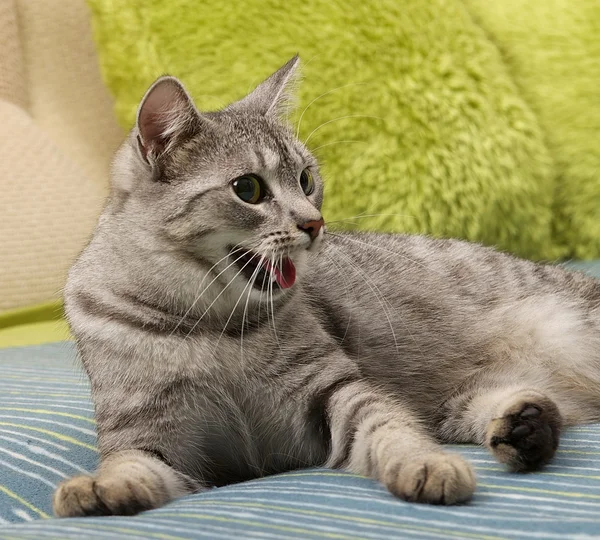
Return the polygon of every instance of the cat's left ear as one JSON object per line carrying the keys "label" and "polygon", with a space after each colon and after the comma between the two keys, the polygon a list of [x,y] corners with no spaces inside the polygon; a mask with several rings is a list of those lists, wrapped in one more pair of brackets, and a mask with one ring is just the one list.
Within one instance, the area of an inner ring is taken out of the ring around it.
{"label": "cat's left ear", "polygon": [[149,89],[140,103],[137,115],[138,144],[141,155],[147,162],[168,152],[178,140],[193,136],[200,128],[200,116],[191,98],[179,80],[169,76],[160,77]]}
{"label": "cat's left ear", "polygon": [[242,99],[228,107],[232,109],[244,110],[265,116],[280,117],[285,117],[293,107],[294,103],[294,87],[298,80],[299,76],[299,69],[300,60],[298,55],[296,55],[264,81],[257,86],[252,92]]}

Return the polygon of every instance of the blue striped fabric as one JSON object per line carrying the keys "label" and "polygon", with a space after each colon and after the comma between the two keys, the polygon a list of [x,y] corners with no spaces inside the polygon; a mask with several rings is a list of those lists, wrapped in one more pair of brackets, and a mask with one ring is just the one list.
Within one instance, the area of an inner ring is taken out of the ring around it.
{"label": "blue striped fabric", "polygon": [[75,365],[73,344],[60,343],[40,346],[0,350],[0,539],[31,538],[153,538],[169,540],[196,538],[232,539],[249,538],[320,538],[343,539],[444,538],[492,540],[522,538],[556,539],[571,538],[600,538],[600,425],[582,426],[565,433],[557,459],[544,472],[526,475],[507,474],[483,449],[471,446],[456,446],[455,450],[468,457],[476,465],[479,482],[476,496],[470,504],[457,507],[438,507],[408,504],[394,498],[373,481],[350,474],[324,470],[305,470],[213,490],[184,498],[164,508],[132,518],[51,519],[50,497],[55,485],[67,476],[93,470],[97,462],[92,408],[85,377]]}

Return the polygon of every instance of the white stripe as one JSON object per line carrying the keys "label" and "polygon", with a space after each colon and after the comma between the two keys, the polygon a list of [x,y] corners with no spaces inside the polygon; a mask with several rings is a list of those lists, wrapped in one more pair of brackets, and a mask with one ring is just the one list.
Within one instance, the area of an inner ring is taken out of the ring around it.
{"label": "white stripe", "polygon": [[62,398],[38,396],[12,396],[0,396],[0,400],[5,400],[11,403],[18,401],[33,401],[41,403],[62,403],[76,405],[91,405],[91,399],[86,397],[78,399],[68,398]]}
{"label": "white stripe", "polygon": [[[247,493],[284,494],[301,494],[309,496],[329,498],[336,500],[345,500],[363,502],[368,499],[364,496],[356,496],[340,494],[339,490],[340,486],[337,484],[337,491],[333,489],[329,491],[314,490],[303,488],[292,487],[280,488],[273,485],[264,488],[254,487],[239,488],[237,489],[228,488],[226,493],[237,492],[241,494]],[[478,519],[490,519],[494,520],[501,519],[503,517],[490,515],[491,511],[497,510],[494,507],[486,508],[486,516],[479,512],[474,513],[469,511],[468,507],[452,507],[435,506],[431,506],[421,506],[417,509],[424,509],[431,512],[455,516],[470,517]],[[499,511],[509,513],[511,517],[511,521],[520,521],[529,522],[537,520],[548,521],[548,518],[553,521],[561,521],[565,518],[557,518],[552,514],[548,514],[543,518],[538,514],[532,518],[530,508],[522,511],[508,510],[501,510]],[[397,508],[398,500],[384,500],[377,500],[377,503],[392,505]],[[354,508],[348,507],[344,507],[339,510],[355,512]],[[519,518],[514,516],[519,514],[525,517]],[[381,492],[377,492],[380,498],[383,494]],[[366,517],[371,513],[367,512]]]}
{"label": "white stripe", "polygon": [[43,419],[38,417],[30,417],[11,415],[0,414],[0,418],[16,419],[42,423],[62,426],[94,437],[96,436],[96,432],[91,430],[70,424],[54,420]]}
{"label": "white stripe", "polygon": [[22,371],[17,369],[2,367],[3,376],[10,378],[17,378],[28,381],[35,380],[54,382],[57,378],[64,381],[81,382],[86,381],[87,376],[83,374],[81,375],[75,374],[66,370],[62,371],[51,371],[41,366],[37,371]]}
{"label": "white stripe", "polygon": [[597,491],[600,486],[594,485],[588,485],[573,483],[567,481],[555,480],[551,480],[546,477],[543,477],[538,479],[522,477],[524,475],[511,474],[509,478],[497,475],[491,475],[482,473],[478,473],[478,478],[483,478],[503,482],[509,482],[509,484],[502,484],[503,488],[511,486],[514,488],[520,487],[519,484],[539,484],[539,489],[544,489],[544,486],[553,485],[561,487],[572,487],[582,490],[589,489]]}
{"label": "white stripe", "polygon": [[[361,492],[365,495],[359,498],[363,501],[369,497],[378,498],[387,493],[384,489],[368,488],[357,486],[343,486],[339,484],[322,481],[318,481],[302,480],[294,478],[293,482],[295,485],[301,484],[318,488],[323,486],[331,488],[333,494],[338,496],[340,488],[348,490]],[[228,492],[232,491],[236,489],[240,491],[248,489],[254,485],[258,486],[262,484],[274,489],[277,484],[282,484],[282,482],[267,479],[257,482],[249,483],[245,485],[241,484],[237,487],[233,487],[227,488]],[[430,505],[413,505],[414,511],[429,511],[434,510],[443,512],[454,513],[458,507],[428,506]],[[495,492],[476,492],[476,498],[493,496]],[[377,502],[396,505],[399,502],[394,499],[385,499]],[[559,501],[562,502],[567,502],[578,505],[578,501]],[[593,506],[597,508],[597,503],[582,503]],[[576,511],[570,508],[561,508],[574,513]],[[584,510],[577,510],[577,512],[587,512]],[[508,505],[514,503],[502,503]],[[521,509],[524,506],[519,505]],[[317,489],[314,493],[318,493]],[[558,502],[554,499],[553,502]]]}
{"label": "white stripe", "polygon": [[[583,470],[600,472],[600,468],[590,467],[584,467],[572,465],[562,465],[548,464],[540,471],[534,474],[546,473],[547,474],[568,474],[572,470]],[[501,472],[508,472],[508,469],[502,467],[500,463],[494,460],[474,459],[471,458],[470,461],[475,464],[478,471],[484,469],[477,468],[477,464],[485,464],[496,465],[499,467],[494,471]],[[560,471],[554,472],[550,472],[546,469],[557,469]],[[588,459],[583,461],[589,461]]]}
{"label": "white stripe", "polygon": [[90,474],[88,471],[80,467],[74,463],[58,455],[48,451],[36,445],[32,445],[25,442],[20,441],[11,437],[3,436],[0,435],[0,439],[8,441],[18,445],[23,446],[28,449],[31,453],[44,456],[45,457],[59,461],[69,466],[82,473],[86,474]]}
{"label": "white stripe", "polygon": [[5,461],[0,458],[0,466],[2,466],[29,477],[39,481],[47,485],[53,489],[56,489],[56,484],[52,482],[44,477],[36,473],[31,472],[20,468]]}
{"label": "white stripe", "polygon": [[25,510],[16,508],[11,509],[15,515],[23,520],[28,522],[33,521],[34,517],[33,519]]}
{"label": "white stripe", "polygon": [[[194,526],[194,534],[196,531],[196,524],[197,520],[192,524],[192,518],[183,517],[179,520],[164,518],[157,519],[157,512],[153,512],[151,519],[142,521],[140,520],[136,521],[136,525],[141,524],[151,525],[158,530],[171,530],[174,532],[181,532],[185,534],[189,534],[191,529],[185,529],[180,526],[188,523]],[[231,527],[220,526],[210,523],[206,520],[202,520],[201,528],[222,531],[229,534],[222,537],[234,540],[241,540],[239,533],[232,531]],[[273,538],[279,540],[282,538],[281,533],[271,533],[264,531],[251,531],[245,528],[244,533],[244,537],[268,538]],[[177,512],[177,507],[165,509]]]}
{"label": "white stripe", "polygon": [[[40,375],[40,373],[59,374],[67,374],[71,376],[79,376],[79,370],[57,364],[52,365],[42,362],[39,363],[39,367],[35,368],[30,368],[14,364],[7,365],[0,362],[1,369],[4,371],[11,372],[13,371],[22,372],[34,375]],[[81,370],[81,375],[85,377],[85,372]]]}
{"label": "white stripe", "polygon": [[[300,515],[291,508],[289,512],[283,512],[276,510],[261,508],[242,508],[232,505],[228,505],[226,502],[218,507],[203,505],[200,513],[197,508],[196,513],[203,515],[214,515],[237,519],[252,519],[260,523],[270,523],[282,526],[302,528],[311,531],[310,535],[318,535],[318,532],[345,535],[350,535],[355,538],[389,539],[391,532],[401,533],[403,538],[410,535],[421,536],[425,535],[429,538],[440,538],[447,539],[448,535],[441,532],[411,530],[402,528],[401,523],[390,523],[390,525],[357,522],[343,520],[337,521],[335,518],[302,514],[301,522],[292,521],[292,515]],[[427,523],[420,523],[420,527],[427,527]],[[378,534],[376,530],[385,531],[385,534]],[[324,525],[320,525],[314,522],[327,523]]]}
{"label": "white stripe", "polygon": [[[35,536],[57,538],[72,538],[79,540],[83,538],[104,537],[119,540],[123,540],[123,533],[118,531],[110,532],[94,528],[92,524],[88,525],[80,524],[80,528],[73,526],[63,525],[64,520],[37,520],[27,524],[18,525],[2,530],[2,535],[15,535],[26,534],[35,531]],[[135,538],[141,540],[149,540],[146,536],[131,535],[129,532],[127,538]],[[68,536],[63,535],[68,534]]]}
{"label": "white stripe", "polygon": [[[157,512],[153,512],[151,515],[145,514],[143,519],[135,520],[135,526],[138,527],[156,531],[165,530],[189,535],[192,530],[194,535],[200,533],[215,539],[214,533],[207,533],[199,530],[197,523],[200,520],[191,521],[188,517],[183,517],[179,520],[161,519],[156,518]],[[216,525],[205,520],[201,520],[200,529],[210,529],[224,533],[218,537],[233,540],[240,540],[240,534],[231,527]],[[255,533],[251,536],[261,538],[273,538],[282,539],[281,534],[262,533],[262,531],[250,531],[245,529],[242,538],[248,537],[248,534]],[[176,511],[173,507],[166,510]],[[183,528],[187,524],[191,526],[188,528]]]}
{"label": "white stripe", "polygon": [[[467,529],[468,532],[475,531],[480,533],[496,535],[498,532],[497,528],[469,525],[465,523],[456,523],[449,521],[440,521],[427,517],[426,524],[435,527],[441,527],[456,529],[457,527]],[[370,510],[366,513],[371,516],[376,515],[383,517],[389,521],[402,520],[398,522],[409,522],[419,524],[423,524],[423,520],[405,515],[392,515],[385,513]],[[306,502],[294,501],[287,504],[293,504],[296,508],[300,507],[315,508],[317,511],[325,509],[340,512],[339,507],[328,505],[322,503],[316,504]],[[559,540],[564,540],[564,535],[558,534],[552,534],[548,532],[539,533],[528,531],[527,533],[528,537],[549,538],[555,538]],[[522,535],[523,531],[502,528],[502,534],[511,534]],[[273,500],[269,499],[253,498],[252,502],[260,502],[266,504],[273,504]],[[248,502],[247,498],[241,496],[233,499],[242,502]],[[221,507],[226,505],[227,501],[220,498],[218,501]],[[407,504],[396,500],[396,504]],[[290,509],[293,513],[294,508],[290,506]],[[351,510],[356,512],[356,509]]]}
{"label": "white stripe", "polygon": [[[554,515],[561,513],[567,512],[571,514],[580,514],[592,517],[592,519],[598,519],[598,510],[585,510],[577,508],[566,508],[557,506],[553,506],[536,504],[537,505],[530,505],[528,509],[537,513],[538,509],[550,512]],[[512,508],[523,509],[523,505],[521,502],[515,503],[494,500],[494,501],[487,503],[483,503],[487,506],[478,506],[481,509],[495,508],[497,506],[503,506]],[[477,498],[489,498],[493,497],[493,493],[479,493]],[[570,519],[576,520],[581,518],[574,516]]]}
{"label": "white stripe", "polygon": [[69,451],[69,448],[59,444],[44,439],[36,436],[33,436],[28,433],[24,432],[20,432],[4,428],[0,428],[0,432],[5,433],[22,436],[29,440],[35,440],[42,443],[47,444],[54,447],[64,451]]}
{"label": "white stripe", "polygon": [[599,506],[599,503],[576,500],[572,500],[567,498],[561,499],[548,496],[534,496],[530,494],[522,494],[508,493],[501,491],[491,491],[487,492],[479,492],[476,494],[480,497],[488,496],[490,498],[497,497],[520,500],[524,500],[529,504],[530,501],[539,501],[553,503],[558,503],[562,505],[571,504],[575,505],[578,507],[591,507],[597,510]]}
{"label": "white stripe", "polygon": [[93,414],[94,410],[90,408],[78,407],[67,405],[58,405],[55,401],[47,400],[39,400],[35,401],[31,399],[25,398],[19,398],[18,402],[15,400],[8,399],[4,404],[0,398],[0,405],[23,405],[38,406],[38,407],[42,405],[50,409],[63,409],[81,411]]}
{"label": "white stripe", "polygon": [[[379,529],[386,532],[383,536],[377,535],[376,538],[389,538],[393,531],[401,537],[408,533],[418,536],[449,538],[444,529],[449,530],[458,535],[487,534],[498,536],[497,528],[479,527],[456,523],[435,521],[430,518],[412,518],[404,514],[391,516],[385,513],[370,511],[366,513],[366,519],[372,519],[376,515],[386,519],[390,525],[378,523],[364,523],[352,520],[357,514],[345,515],[351,519],[335,518],[324,516],[308,515],[297,511],[299,506],[306,506],[331,511],[340,511],[338,507],[333,506],[295,502],[296,508],[290,506],[285,513],[277,510],[260,508],[251,509],[257,512],[261,512],[260,520],[285,524],[289,524],[295,514],[300,519],[312,520],[329,523],[341,521],[346,528],[332,529],[326,526],[318,527],[314,524],[302,523],[305,528],[316,528],[324,532],[355,533],[361,538],[368,534],[363,528],[368,530]],[[219,500],[219,508],[202,504],[202,513],[230,516],[235,514],[237,507],[233,505],[228,505],[227,501]],[[410,526],[417,527],[439,529],[439,531],[417,531],[410,530]],[[552,536],[533,533],[529,536],[538,536],[542,538],[548,538]],[[263,514],[280,515],[283,518],[267,517]],[[513,532],[503,529],[502,534]],[[272,499],[266,499],[268,502],[273,503]],[[265,499],[258,499],[256,501],[264,501]],[[409,528],[404,530],[403,525]],[[560,535],[556,538],[565,538]],[[521,530],[516,534],[522,534]],[[452,538],[456,538],[453,533]]]}
{"label": "white stripe", "polygon": [[19,453],[11,451],[5,448],[0,447],[0,452],[8,455],[18,460],[23,461],[47,470],[63,478],[67,478],[69,476],[54,468],[38,462],[27,457]]}
{"label": "white stripe", "polygon": [[0,387],[3,391],[10,390],[21,391],[25,393],[28,391],[50,393],[64,393],[75,392],[86,393],[89,389],[88,385],[78,384],[64,384],[41,385],[32,383],[16,383],[3,381],[0,383]]}

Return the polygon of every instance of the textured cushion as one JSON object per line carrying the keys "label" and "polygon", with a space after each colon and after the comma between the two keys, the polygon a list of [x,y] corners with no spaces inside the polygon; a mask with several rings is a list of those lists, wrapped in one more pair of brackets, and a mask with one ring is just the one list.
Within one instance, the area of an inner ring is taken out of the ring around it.
{"label": "textured cushion", "polygon": [[476,465],[479,484],[472,503],[456,507],[439,507],[408,504],[394,498],[375,482],[358,476],[325,470],[304,470],[213,490],[181,499],[161,509],[132,518],[98,518],[59,520],[44,519],[31,523],[9,524],[50,517],[50,495],[58,482],[71,475],[93,470],[97,461],[92,410],[85,377],[75,366],[74,345],[65,343],[0,350],[0,533],[1,538],[120,538],[133,536],[171,540],[182,538],[332,538],[336,539],[443,538],[464,538],[488,540],[537,537],[547,539],[598,534],[600,525],[600,425],[578,427],[566,433],[555,461],[541,473],[523,475],[509,474],[483,449],[466,445],[453,448],[466,456]]}
{"label": "textured cushion", "polygon": [[107,192],[109,163],[112,153],[124,134],[115,121],[110,96],[101,81],[90,31],[88,9],[83,0],[0,0],[0,156],[0,261],[0,311],[56,298],[60,295],[67,269],[88,238]]}
{"label": "textured cushion", "polygon": [[183,78],[202,109],[216,107],[238,97],[299,50],[305,62],[297,121],[303,112],[300,134],[323,160],[326,179],[325,220],[339,227],[420,232],[478,240],[526,256],[555,260],[558,256],[600,257],[600,158],[598,80],[600,68],[597,32],[598,0],[529,0],[524,8],[522,0],[431,0],[324,2],[317,0],[252,0],[224,5],[221,0],[193,1],[132,0],[125,5],[108,0],[87,0],[93,9],[95,34],[104,77],[116,99],[118,117],[125,128],[132,125],[138,100],[152,79],[166,71]]}

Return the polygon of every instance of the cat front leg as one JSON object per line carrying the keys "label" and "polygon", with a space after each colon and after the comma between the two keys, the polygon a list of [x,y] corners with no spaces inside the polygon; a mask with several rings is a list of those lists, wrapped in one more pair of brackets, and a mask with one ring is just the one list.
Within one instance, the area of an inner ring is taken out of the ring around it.
{"label": "cat front leg", "polygon": [[354,381],[337,388],[328,399],[327,412],[331,434],[331,450],[326,465],[335,468],[344,468],[354,473],[369,476],[381,482],[394,494],[407,501],[437,504],[452,504],[464,502],[470,499],[475,489],[475,476],[472,468],[461,456],[445,452],[426,432],[411,412],[399,402],[366,382]]}
{"label": "cat front leg", "polygon": [[174,499],[199,490],[200,486],[193,480],[172,468],[151,453],[138,450],[118,451],[103,460],[98,470],[94,476],[81,475],[62,482],[53,495],[53,507],[56,517],[72,517],[114,515],[130,515],[159,507]]}

